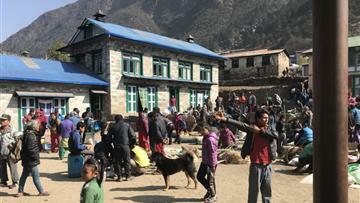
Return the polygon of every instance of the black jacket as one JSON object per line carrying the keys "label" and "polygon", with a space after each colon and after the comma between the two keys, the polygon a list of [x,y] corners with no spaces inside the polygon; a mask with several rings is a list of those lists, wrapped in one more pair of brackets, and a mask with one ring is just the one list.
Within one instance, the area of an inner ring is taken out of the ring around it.
{"label": "black jacket", "polygon": [[[250,155],[252,149],[253,139],[253,133],[250,126],[248,124],[238,121],[231,119],[227,119],[227,122],[232,124],[236,126],[242,131],[246,132],[247,134],[245,141],[241,150],[241,154],[242,158],[244,158],[249,155]],[[262,133],[258,134],[261,136],[268,139],[269,140],[270,152],[270,156],[271,160],[275,160],[277,155],[276,153],[277,147],[276,139],[278,138],[278,134],[274,128],[269,127],[267,130]]]}
{"label": "black jacket", "polygon": [[111,126],[108,132],[108,136],[110,136],[113,144],[114,144],[115,147],[123,145],[130,145],[135,143],[133,143],[135,140],[135,135],[134,131],[131,126],[123,121],[120,121]]}
{"label": "black jacket", "polygon": [[26,130],[24,133],[22,143],[22,149],[20,155],[21,155],[22,163],[22,167],[30,169],[40,164],[39,150],[37,140],[37,135],[34,130]]}
{"label": "black jacket", "polygon": [[167,138],[167,132],[165,123],[164,119],[160,116],[158,116],[154,121],[153,118],[150,122],[149,127],[149,134],[150,142],[155,143],[160,143],[164,140],[163,139]]}

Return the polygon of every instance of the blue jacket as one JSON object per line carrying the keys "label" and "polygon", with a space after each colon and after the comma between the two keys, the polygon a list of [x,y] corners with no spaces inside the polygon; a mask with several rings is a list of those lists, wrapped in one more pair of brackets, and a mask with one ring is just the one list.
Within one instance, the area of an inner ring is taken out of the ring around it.
{"label": "blue jacket", "polygon": [[310,143],[313,141],[313,130],[311,128],[307,127],[303,128],[300,132],[298,142],[297,140],[296,145],[302,145]]}
{"label": "blue jacket", "polygon": [[81,144],[81,136],[79,131],[77,130],[76,130],[72,132],[70,137],[69,140],[69,151],[70,151],[72,155],[79,155],[81,151],[85,150],[87,145]]}
{"label": "blue jacket", "polygon": [[360,125],[360,111],[359,109],[355,107],[355,109],[354,107],[351,111],[351,115],[354,120],[354,122],[356,125]]}

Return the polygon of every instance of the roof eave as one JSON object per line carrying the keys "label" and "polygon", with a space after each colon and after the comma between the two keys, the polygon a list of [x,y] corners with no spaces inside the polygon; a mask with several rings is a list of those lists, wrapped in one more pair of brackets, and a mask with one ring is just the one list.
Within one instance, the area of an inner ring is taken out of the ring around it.
{"label": "roof eave", "polygon": [[84,82],[76,82],[53,80],[48,80],[32,78],[25,78],[7,77],[2,77],[1,76],[0,81],[15,81],[32,82],[36,82],[51,83],[55,83],[60,84],[58,83],[66,84],[83,85],[88,85],[99,86],[108,87],[109,85],[110,84],[104,81],[103,83]]}
{"label": "roof eave", "polygon": [[178,52],[190,54],[192,55],[204,57],[214,59],[221,61],[227,60],[225,59],[227,58],[220,56],[212,56],[195,52],[190,51],[186,50],[178,49],[162,45],[148,42],[146,42],[139,40],[130,39],[126,37],[121,36],[113,33],[106,33],[106,35],[109,35],[114,38],[119,39],[127,40],[133,42],[135,42],[141,44],[151,45],[153,46],[162,48],[174,51],[178,51]]}

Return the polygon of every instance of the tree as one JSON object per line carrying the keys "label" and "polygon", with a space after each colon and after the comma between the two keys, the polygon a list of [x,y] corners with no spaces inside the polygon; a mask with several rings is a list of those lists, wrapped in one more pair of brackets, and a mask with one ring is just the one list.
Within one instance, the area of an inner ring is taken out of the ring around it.
{"label": "tree", "polygon": [[47,51],[47,56],[49,59],[61,61],[65,62],[69,62],[70,61],[70,57],[69,54],[61,53],[63,52],[57,51],[57,50],[65,46],[65,44],[63,42],[57,41],[53,43]]}

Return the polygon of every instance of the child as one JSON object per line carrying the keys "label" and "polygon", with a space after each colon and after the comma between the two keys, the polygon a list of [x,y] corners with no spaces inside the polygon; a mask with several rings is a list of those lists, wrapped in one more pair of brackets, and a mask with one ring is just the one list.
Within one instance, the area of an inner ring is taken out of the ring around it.
{"label": "child", "polygon": [[222,148],[226,148],[232,145],[236,142],[235,137],[231,130],[228,128],[222,123],[220,126],[220,130],[219,147]]}
{"label": "child", "polygon": [[[94,158],[90,158],[85,161],[85,162],[82,169],[82,176],[85,181],[85,183],[82,188],[80,202],[83,203],[103,203],[104,201],[104,194],[103,189],[101,185],[103,177],[104,172],[103,174],[104,168],[102,163],[101,171],[99,172],[99,167],[97,162]],[[96,178],[99,174],[100,173],[100,178]]]}
{"label": "child", "polygon": [[[211,131],[211,127],[207,125],[205,125],[202,129],[203,140],[202,149],[202,161],[199,169],[197,174],[197,178],[202,185],[204,186],[207,191],[206,195],[204,197],[204,201],[207,202],[215,202],[216,200],[215,176],[215,174],[217,163],[217,137],[216,133]],[[206,178],[204,177],[207,176]]]}

